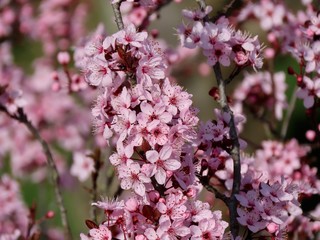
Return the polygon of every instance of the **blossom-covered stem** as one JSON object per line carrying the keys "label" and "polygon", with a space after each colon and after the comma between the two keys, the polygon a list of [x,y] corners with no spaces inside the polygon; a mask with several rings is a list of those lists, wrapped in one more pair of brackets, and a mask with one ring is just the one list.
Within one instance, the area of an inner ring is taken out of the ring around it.
{"label": "blossom-covered stem", "polygon": [[284,118],[281,130],[281,136],[284,140],[285,139],[289,125],[290,120],[296,103],[297,97],[295,93],[297,91],[297,87],[296,85],[293,91],[293,94],[291,98],[289,106],[287,112],[286,116]]}
{"label": "blossom-covered stem", "polygon": [[14,114],[9,113],[5,106],[0,105],[0,110],[6,113],[10,117],[24,124],[32,134],[40,143],[47,159],[47,162],[51,171],[52,181],[53,186],[54,184],[55,194],[56,200],[60,211],[61,217],[62,225],[64,229],[65,239],[72,239],[70,227],[67,218],[67,212],[63,202],[62,194],[61,190],[59,186],[60,180],[59,174],[52,155],[51,151],[47,142],[40,136],[39,132],[36,128],[28,119],[22,108],[18,108],[17,114],[13,115]]}
{"label": "blossom-covered stem", "polygon": [[227,100],[225,88],[225,83],[222,74],[220,64],[216,63],[214,66],[214,72],[215,74],[220,96],[219,103],[223,111],[230,114],[230,120],[229,124],[230,131],[230,135],[233,145],[231,150],[231,154],[233,161],[234,165],[233,170],[234,174],[233,175],[233,181],[232,192],[230,198],[228,202],[228,206],[230,213],[230,226],[232,234],[234,237],[238,236],[239,227],[237,220],[237,200],[234,195],[239,193],[241,181],[241,176],[240,153],[240,146],[237,132],[234,119],[234,115],[229,106]]}
{"label": "blossom-covered stem", "polygon": [[120,2],[113,3],[112,6],[115,18],[115,21],[119,30],[125,29],[124,28],[124,24],[123,22],[121,13],[120,8],[122,1],[118,1]]}

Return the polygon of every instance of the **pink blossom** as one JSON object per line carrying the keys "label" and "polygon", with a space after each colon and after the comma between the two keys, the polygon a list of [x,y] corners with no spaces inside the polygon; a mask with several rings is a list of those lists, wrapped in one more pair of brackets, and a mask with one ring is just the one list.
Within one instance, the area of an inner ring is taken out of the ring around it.
{"label": "pink blossom", "polygon": [[273,202],[288,201],[289,201],[293,199],[293,196],[285,191],[284,186],[282,185],[278,182],[274,183],[276,184],[271,185],[271,186],[265,183],[261,183],[261,189],[260,191],[262,195],[266,197],[270,197]]}
{"label": "pink blossom", "polygon": [[74,157],[73,159],[74,161],[70,171],[72,175],[78,177],[79,180],[81,181],[85,181],[91,174],[91,173],[95,171],[94,166],[94,160],[86,154],[80,153],[81,152],[76,152],[75,154],[74,152]]}
{"label": "pink blossom", "polygon": [[94,239],[92,240],[111,240],[112,238],[112,234],[110,230],[106,226],[101,224],[98,229],[94,228],[89,231],[90,236]]}
{"label": "pink blossom", "polygon": [[241,225],[246,226],[254,233],[255,233],[263,229],[267,226],[267,223],[260,218],[260,214],[259,212],[255,210],[253,211],[247,212],[240,208],[237,208],[237,212],[239,216],[237,219]]}
{"label": "pink blossom", "polygon": [[310,79],[309,77],[305,76],[304,75],[303,82],[305,85],[304,87],[300,87],[296,93],[297,97],[303,99],[304,104],[305,108],[310,108],[314,105],[315,99],[315,97],[320,97],[320,78],[314,79]]}
{"label": "pink blossom", "polygon": [[169,158],[172,156],[172,147],[166,145],[161,148],[160,152],[159,152],[155,150],[151,150],[146,152],[146,156],[147,160],[153,164],[153,174],[159,184],[165,184],[167,173],[166,175],[166,171],[174,171],[180,168],[181,164],[178,160]]}
{"label": "pink blossom", "polygon": [[165,66],[162,61],[163,60],[159,57],[155,57],[147,58],[149,57],[144,57],[139,60],[139,65],[137,69],[137,82],[143,84],[141,85],[151,86],[154,81],[152,80],[160,80],[165,78]]}
{"label": "pink blossom", "polygon": [[162,213],[161,219],[169,219],[169,218],[173,220],[183,220],[185,213],[187,210],[186,206],[178,202],[182,199],[173,194],[169,194],[164,203],[162,202],[158,202],[157,207],[157,208],[161,214]]}
{"label": "pink blossom", "polygon": [[121,180],[121,185],[120,183],[121,188],[127,190],[133,188],[133,189],[138,195],[143,196],[145,195],[145,183],[150,183],[151,181],[150,177],[146,176],[146,174],[142,172],[141,173],[140,165],[130,160],[128,160],[125,166],[124,164],[123,164],[118,167],[118,171],[120,180]]}
{"label": "pink blossom", "polygon": [[217,62],[221,63],[224,66],[229,66],[230,64],[230,59],[231,47],[226,44],[220,43],[222,42],[216,42],[212,47],[212,49],[204,50],[204,55],[208,57],[208,63],[210,66],[214,66]]}
{"label": "pink blossom", "polygon": [[311,47],[311,48],[306,49],[305,53],[304,54],[304,58],[306,62],[306,72],[309,73],[315,71],[317,71],[317,73],[320,73],[320,41],[315,41]]}
{"label": "pink blossom", "polygon": [[117,33],[117,42],[124,45],[128,45],[128,44],[134,47],[140,48],[142,45],[141,43],[147,38],[148,34],[145,32],[137,32],[135,26],[132,24],[130,24],[123,30]]}

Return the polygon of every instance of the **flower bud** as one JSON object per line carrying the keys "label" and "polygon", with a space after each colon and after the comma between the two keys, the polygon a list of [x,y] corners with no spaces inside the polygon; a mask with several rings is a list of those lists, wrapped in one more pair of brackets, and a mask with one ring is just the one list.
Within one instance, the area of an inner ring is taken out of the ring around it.
{"label": "flower bud", "polygon": [[62,65],[66,65],[70,63],[70,56],[68,52],[59,52],[57,56],[57,58],[58,62]]}
{"label": "flower bud", "polygon": [[54,217],[55,215],[54,211],[48,211],[45,216],[47,219],[50,219]]}

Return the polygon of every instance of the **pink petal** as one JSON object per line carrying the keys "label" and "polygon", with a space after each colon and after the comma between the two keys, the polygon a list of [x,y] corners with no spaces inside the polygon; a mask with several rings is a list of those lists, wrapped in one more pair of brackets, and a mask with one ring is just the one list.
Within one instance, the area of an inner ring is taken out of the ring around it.
{"label": "pink petal", "polygon": [[121,179],[121,188],[126,190],[131,189],[132,185],[132,179],[130,178],[125,178]]}
{"label": "pink petal", "polygon": [[172,147],[168,145],[165,145],[161,150],[159,156],[160,154],[160,159],[163,160],[169,159],[170,155],[171,157],[172,151]]}
{"label": "pink petal", "polygon": [[143,184],[139,182],[135,182],[133,186],[135,193],[136,193],[141,196],[144,196],[145,194],[145,188],[144,184]]}
{"label": "pink petal", "polygon": [[153,150],[148,151],[146,153],[146,157],[149,162],[154,163],[159,159],[159,155],[157,151]]}
{"label": "pink petal", "polygon": [[181,163],[178,161],[174,159],[168,159],[170,160],[166,160],[164,163],[164,165],[167,170],[174,171],[180,168],[181,167]]}
{"label": "pink petal", "polygon": [[155,177],[158,183],[162,185],[165,183],[166,177],[166,173],[164,169],[162,168],[158,168],[158,170],[155,175]]}

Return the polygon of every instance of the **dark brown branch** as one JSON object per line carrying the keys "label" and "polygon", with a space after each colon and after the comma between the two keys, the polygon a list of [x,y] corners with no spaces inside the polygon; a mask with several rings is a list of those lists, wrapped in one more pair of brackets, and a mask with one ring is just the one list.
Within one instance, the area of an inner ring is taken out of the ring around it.
{"label": "dark brown branch", "polygon": [[198,179],[199,177],[200,183],[208,190],[206,191],[212,192],[215,196],[217,198],[221,200],[227,205],[229,204],[230,199],[228,197],[221,193],[215,188],[208,183],[208,177],[206,176],[197,175]]}
{"label": "dark brown branch", "polygon": [[234,165],[233,170],[234,174],[233,179],[233,184],[232,191],[228,205],[229,210],[230,214],[230,227],[232,234],[234,237],[238,236],[239,229],[239,225],[237,221],[237,206],[238,202],[234,195],[239,193],[241,182],[241,175],[240,152],[240,146],[236,127],[233,113],[230,108],[227,101],[226,91],[225,87],[225,83],[222,76],[220,64],[216,63],[214,67],[214,72],[215,74],[220,96],[219,103],[223,111],[230,114],[230,121],[228,124],[230,129],[229,134],[232,141],[232,148],[230,152]]}
{"label": "dark brown branch", "polygon": [[28,129],[41,145],[43,149],[45,156],[46,156],[48,165],[51,172],[52,183],[54,187],[55,191],[55,195],[58,207],[59,207],[61,217],[62,225],[64,229],[65,239],[72,239],[70,228],[67,218],[67,212],[64,206],[61,189],[60,188],[60,179],[58,171],[54,161],[53,156],[49,147],[48,143],[40,136],[39,132],[28,119],[22,108],[18,108],[17,114],[13,115],[14,114],[9,113],[5,106],[0,105],[0,111],[4,112],[10,117],[16,120],[25,125]]}
{"label": "dark brown branch", "polygon": [[[234,119],[234,115],[228,104],[226,93],[226,83],[223,78],[221,70],[220,63],[218,62],[213,67],[218,87],[220,97],[219,102],[222,111],[230,115],[230,120],[228,124],[229,128],[229,133],[232,143],[232,147],[230,153],[233,160],[233,183],[231,195],[227,202],[226,202],[229,210],[230,218],[230,229],[232,234],[234,238],[238,235],[239,229],[239,225],[237,221],[237,208],[238,202],[234,195],[239,193],[241,182],[241,175],[240,152],[240,146],[236,127]],[[238,4],[243,2],[240,0],[233,0],[224,10],[223,15],[229,14]],[[201,9],[204,11],[206,4],[204,0],[197,0],[198,3]],[[203,21],[209,21],[207,17]]]}

